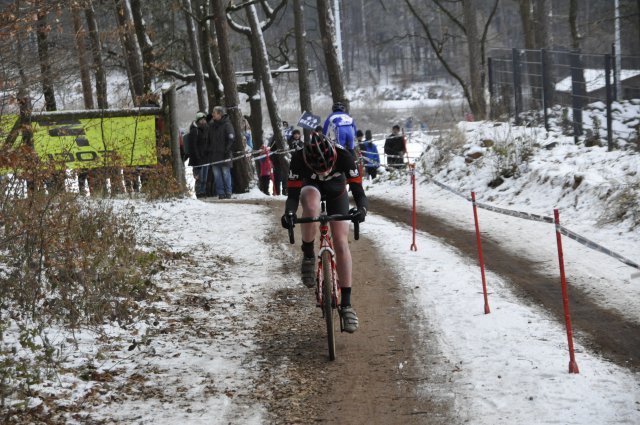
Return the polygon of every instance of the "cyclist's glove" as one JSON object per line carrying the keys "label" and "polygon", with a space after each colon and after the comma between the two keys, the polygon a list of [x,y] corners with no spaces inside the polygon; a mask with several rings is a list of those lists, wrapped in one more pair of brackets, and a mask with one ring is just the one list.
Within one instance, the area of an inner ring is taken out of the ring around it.
{"label": "cyclist's glove", "polygon": [[360,223],[364,222],[366,217],[367,211],[365,207],[360,207],[356,208],[352,208],[349,210],[349,214],[353,217],[353,219],[358,221]]}
{"label": "cyclist's glove", "polygon": [[295,213],[291,212],[286,212],[286,213],[282,215],[281,220],[282,227],[286,229],[293,228],[294,226],[295,221],[297,217]]}

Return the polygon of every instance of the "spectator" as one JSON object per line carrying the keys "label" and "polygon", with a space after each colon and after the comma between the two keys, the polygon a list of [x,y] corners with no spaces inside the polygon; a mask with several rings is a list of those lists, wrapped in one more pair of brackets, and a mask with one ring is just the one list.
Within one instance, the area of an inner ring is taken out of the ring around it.
{"label": "spectator", "polygon": [[377,146],[373,143],[371,130],[366,130],[365,135],[365,139],[360,145],[361,152],[365,160],[365,168],[367,176],[371,178],[371,179],[375,179],[377,175],[377,170],[380,164],[380,160]]}
{"label": "spectator", "polygon": [[274,157],[272,161],[273,173],[273,191],[274,195],[278,195],[282,194],[286,195],[286,181],[284,176],[282,170],[281,162],[283,154],[279,152],[275,144],[275,138],[272,134],[269,139],[269,148],[271,151],[275,151],[278,157]]}
{"label": "spectator", "polygon": [[304,142],[301,138],[301,133],[299,129],[294,129],[291,134],[290,138],[288,140],[289,149],[292,149],[297,150],[302,149]]}
{"label": "spectator", "polygon": [[290,125],[287,121],[282,121],[282,132],[284,139],[285,140],[289,140],[294,130],[294,127]]}
{"label": "spectator", "polygon": [[246,141],[246,147],[247,151],[252,151],[253,149],[252,137],[251,128],[248,119],[250,118],[244,114],[242,124],[242,128]]}
{"label": "spectator", "polygon": [[403,157],[406,152],[404,137],[400,132],[399,124],[392,127],[392,133],[385,139],[384,152],[387,156],[387,161],[388,167],[398,169],[403,166],[404,162]]}
{"label": "spectator", "polygon": [[322,130],[323,134],[336,143],[346,148],[355,158],[355,154],[354,150],[355,146],[356,125],[352,117],[345,112],[345,105],[340,102],[335,102],[332,108],[332,112],[326,119]]}
{"label": "spectator", "polygon": [[193,171],[195,180],[195,190],[197,198],[202,198],[206,196],[206,185],[210,169],[210,165],[203,165],[209,163],[208,159],[209,153],[207,137],[208,129],[205,112],[197,112],[195,119],[190,125],[189,132],[186,136],[186,143],[189,154],[189,166],[194,167]]}
{"label": "spectator", "polygon": [[215,106],[212,113],[212,120],[209,126],[208,133],[208,145],[211,150],[211,162],[216,163],[212,165],[214,177],[215,189],[219,199],[230,199],[232,194],[232,184],[231,173],[232,161],[231,163],[233,145],[235,141],[235,134],[234,129],[230,120],[226,114],[224,108],[220,106]]}
{"label": "spectator", "polygon": [[259,159],[260,166],[259,189],[267,195],[270,195],[269,190],[269,184],[272,178],[272,162],[270,156],[270,151],[269,147],[263,145],[261,148],[261,155],[264,155],[266,157]]}

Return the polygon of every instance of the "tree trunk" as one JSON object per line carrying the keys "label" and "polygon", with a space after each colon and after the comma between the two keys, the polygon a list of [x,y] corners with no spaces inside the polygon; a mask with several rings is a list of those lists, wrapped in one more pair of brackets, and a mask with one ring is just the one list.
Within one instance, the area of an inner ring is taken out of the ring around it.
{"label": "tree trunk", "polygon": [[149,94],[152,90],[152,82],[154,75],[155,56],[153,50],[153,44],[148,36],[141,8],[141,0],[131,0],[132,19],[134,24],[138,43],[142,50],[143,72],[144,92]]}
{"label": "tree trunk", "polygon": [[[221,64],[221,76],[223,80],[225,97],[225,103],[227,108],[227,112],[233,124],[237,138],[233,149],[237,152],[245,152],[245,144],[244,135],[242,131],[242,116],[239,106],[239,99],[237,91],[237,86],[235,78],[235,70],[231,55],[231,50],[229,42],[229,34],[226,18],[223,0],[212,0],[214,21],[219,48]],[[234,163],[234,190],[238,193],[243,193],[248,191],[250,178],[250,170],[248,160],[239,160]]]}
{"label": "tree trunk", "polygon": [[332,98],[333,102],[342,102],[345,106],[348,113],[349,110],[349,102],[346,97],[341,66],[340,65],[336,48],[335,29],[333,14],[328,0],[316,0],[318,13],[320,31],[325,58]]}
{"label": "tree trunk", "polygon": [[[252,36],[255,38],[258,49],[256,55],[257,63],[261,72],[261,78],[273,133],[273,138],[276,148],[280,151],[286,150],[286,146],[281,129],[281,119],[276,97],[273,88],[273,84],[266,46],[255,6],[254,4],[250,4],[244,9],[251,28]],[[284,154],[276,155],[282,171],[283,176],[288,175],[288,163]]]}
{"label": "tree trunk", "polygon": [[94,109],[94,103],[91,84],[91,78],[90,74],[88,52],[87,54],[85,39],[86,35],[81,21],[80,10],[78,7],[72,7],[72,14],[78,58],[83,95],[85,109]]}
{"label": "tree trunk", "polygon": [[468,52],[468,63],[470,78],[471,101],[470,108],[477,119],[484,119],[486,115],[486,102],[484,94],[484,90],[485,70],[483,65],[482,48],[478,32],[476,18],[477,14],[474,0],[463,0],[463,16],[466,33]]}
{"label": "tree trunk", "polygon": [[580,49],[580,37],[577,28],[577,13],[578,9],[577,0],[570,0],[569,13],[569,24],[571,36],[571,46],[572,50],[576,50]]}
{"label": "tree trunk", "polygon": [[[311,91],[308,70],[308,63],[306,49],[306,34],[304,20],[304,8],[301,0],[294,0],[294,25],[297,63],[298,69],[298,75],[299,91],[301,112],[307,111],[311,113],[313,109],[311,99]],[[305,128],[304,133],[305,140],[308,140],[310,131]]]}
{"label": "tree trunk", "polygon": [[535,15],[536,27],[535,31],[536,49],[547,49],[551,47],[551,43],[549,27],[549,23],[551,16],[550,10],[551,4],[551,0],[537,0],[535,3]]}
{"label": "tree trunk", "polygon": [[134,32],[134,28],[129,0],[115,0],[116,13],[126,66],[128,70],[130,82],[130,87],[132,94],[133,105],[140,106],[144,93],[144,78],[142,54]]}
{"label": "tree trunk", "polygon": [[96,93],[96,97],[98,108],[103,109],[108,109],[107,85],[105,69],[102,58],[102,51],[95,12],[91,1],[89,1],[85,10],[85,15],[89,31],[89,36],[91,43],[91,47],[93,58],[93,66],[95,75]]}
{"label": "tree trunk", "polygon": [[[209,77],[205,82],[207,89],[209,104],[209,113],[214,106],[221,104],[224,96],[224,88],[220,77],[215,66],[217,53],[217,41],[215,37],[215,31],[212,27],[213,23],[209,20],[205,20],[201,25],[201,53],[204,59],[204,64]],[[209,0],[205,0],[203,4],[203,10],[208,12],[211,6]]]}
{"label": "tree trunk", "polygon": [[207,100],[205,94],[205,83],[199,44],[193,18],[193,12],[191,6],[191,0],[182,0],[182,6],[183,6],[190,49],[191,53],[192,67],[195,74],[196,88],[196,94],[198,101],[198,107],[200,111],[207,111]]}
{"label": "tree trunk", "polygon": [[531,0],[519,0],[519,9],[522,27],[524,38],[524,45],[525,49],[532,50],[536,48],[535,43],[535,28],[533,24],[532,17],[532,9]]}
{"label": "tree trunk", "polygon": [[258,59],[260,48],[258,44],[257,38],[250,33],[248,36],[251,47],[252,66],[254,82],[253,84],[249,84],[249,88],[253,90],[253,94],[250,98],[250,102],[251,118],[250,122],[255,149],[260,149],[264,143],[263,115],[262,108],[262,74],[260,61]]}
{"label": "tree trunk", "polygon": [[42,83],[42,87],[45,100],[45,106],[47,111],[57,111],[53,81],[48,45],[48,34],[50,30],[47,23],[47,9],[40,1],[37,4],[38,9],[37,14],[37,41]]}

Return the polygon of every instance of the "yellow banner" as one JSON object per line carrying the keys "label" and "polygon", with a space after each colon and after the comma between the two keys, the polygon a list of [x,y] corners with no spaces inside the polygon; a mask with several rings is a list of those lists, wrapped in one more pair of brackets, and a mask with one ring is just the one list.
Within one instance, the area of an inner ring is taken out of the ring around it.
{"label": "yellow banner", "polygon": [[[69,169],[153,165],[157,163],[156,146],[155,115],[139,115],[138,116],[85,118],[59,118],[52,116],[32,116],[33,146],[41,160],[62,164]],[[12,130],[16,130],[17,115],[0,116],[0,140],[6,140]],[[18,132],[14,145],[15,147],[22,143],[22,133]]]}

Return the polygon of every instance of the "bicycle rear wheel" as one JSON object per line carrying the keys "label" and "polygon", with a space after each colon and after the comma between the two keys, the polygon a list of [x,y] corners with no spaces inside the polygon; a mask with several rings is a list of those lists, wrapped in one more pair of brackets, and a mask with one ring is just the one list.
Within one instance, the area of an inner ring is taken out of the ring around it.
{"label": "bicycle rear wheel", "polygon": [[335,347],[335,323],[338,321],[337,316],[337,309],[333,308],[332,290],[334,285],[334,279],[331,266],[331,255],[329,251],[324,251],[321,256],[323,276],[323,295],[322,293],[323,303],[322,307],[326,322],[329,354],[330,361],[334,361],[336,352]]}

